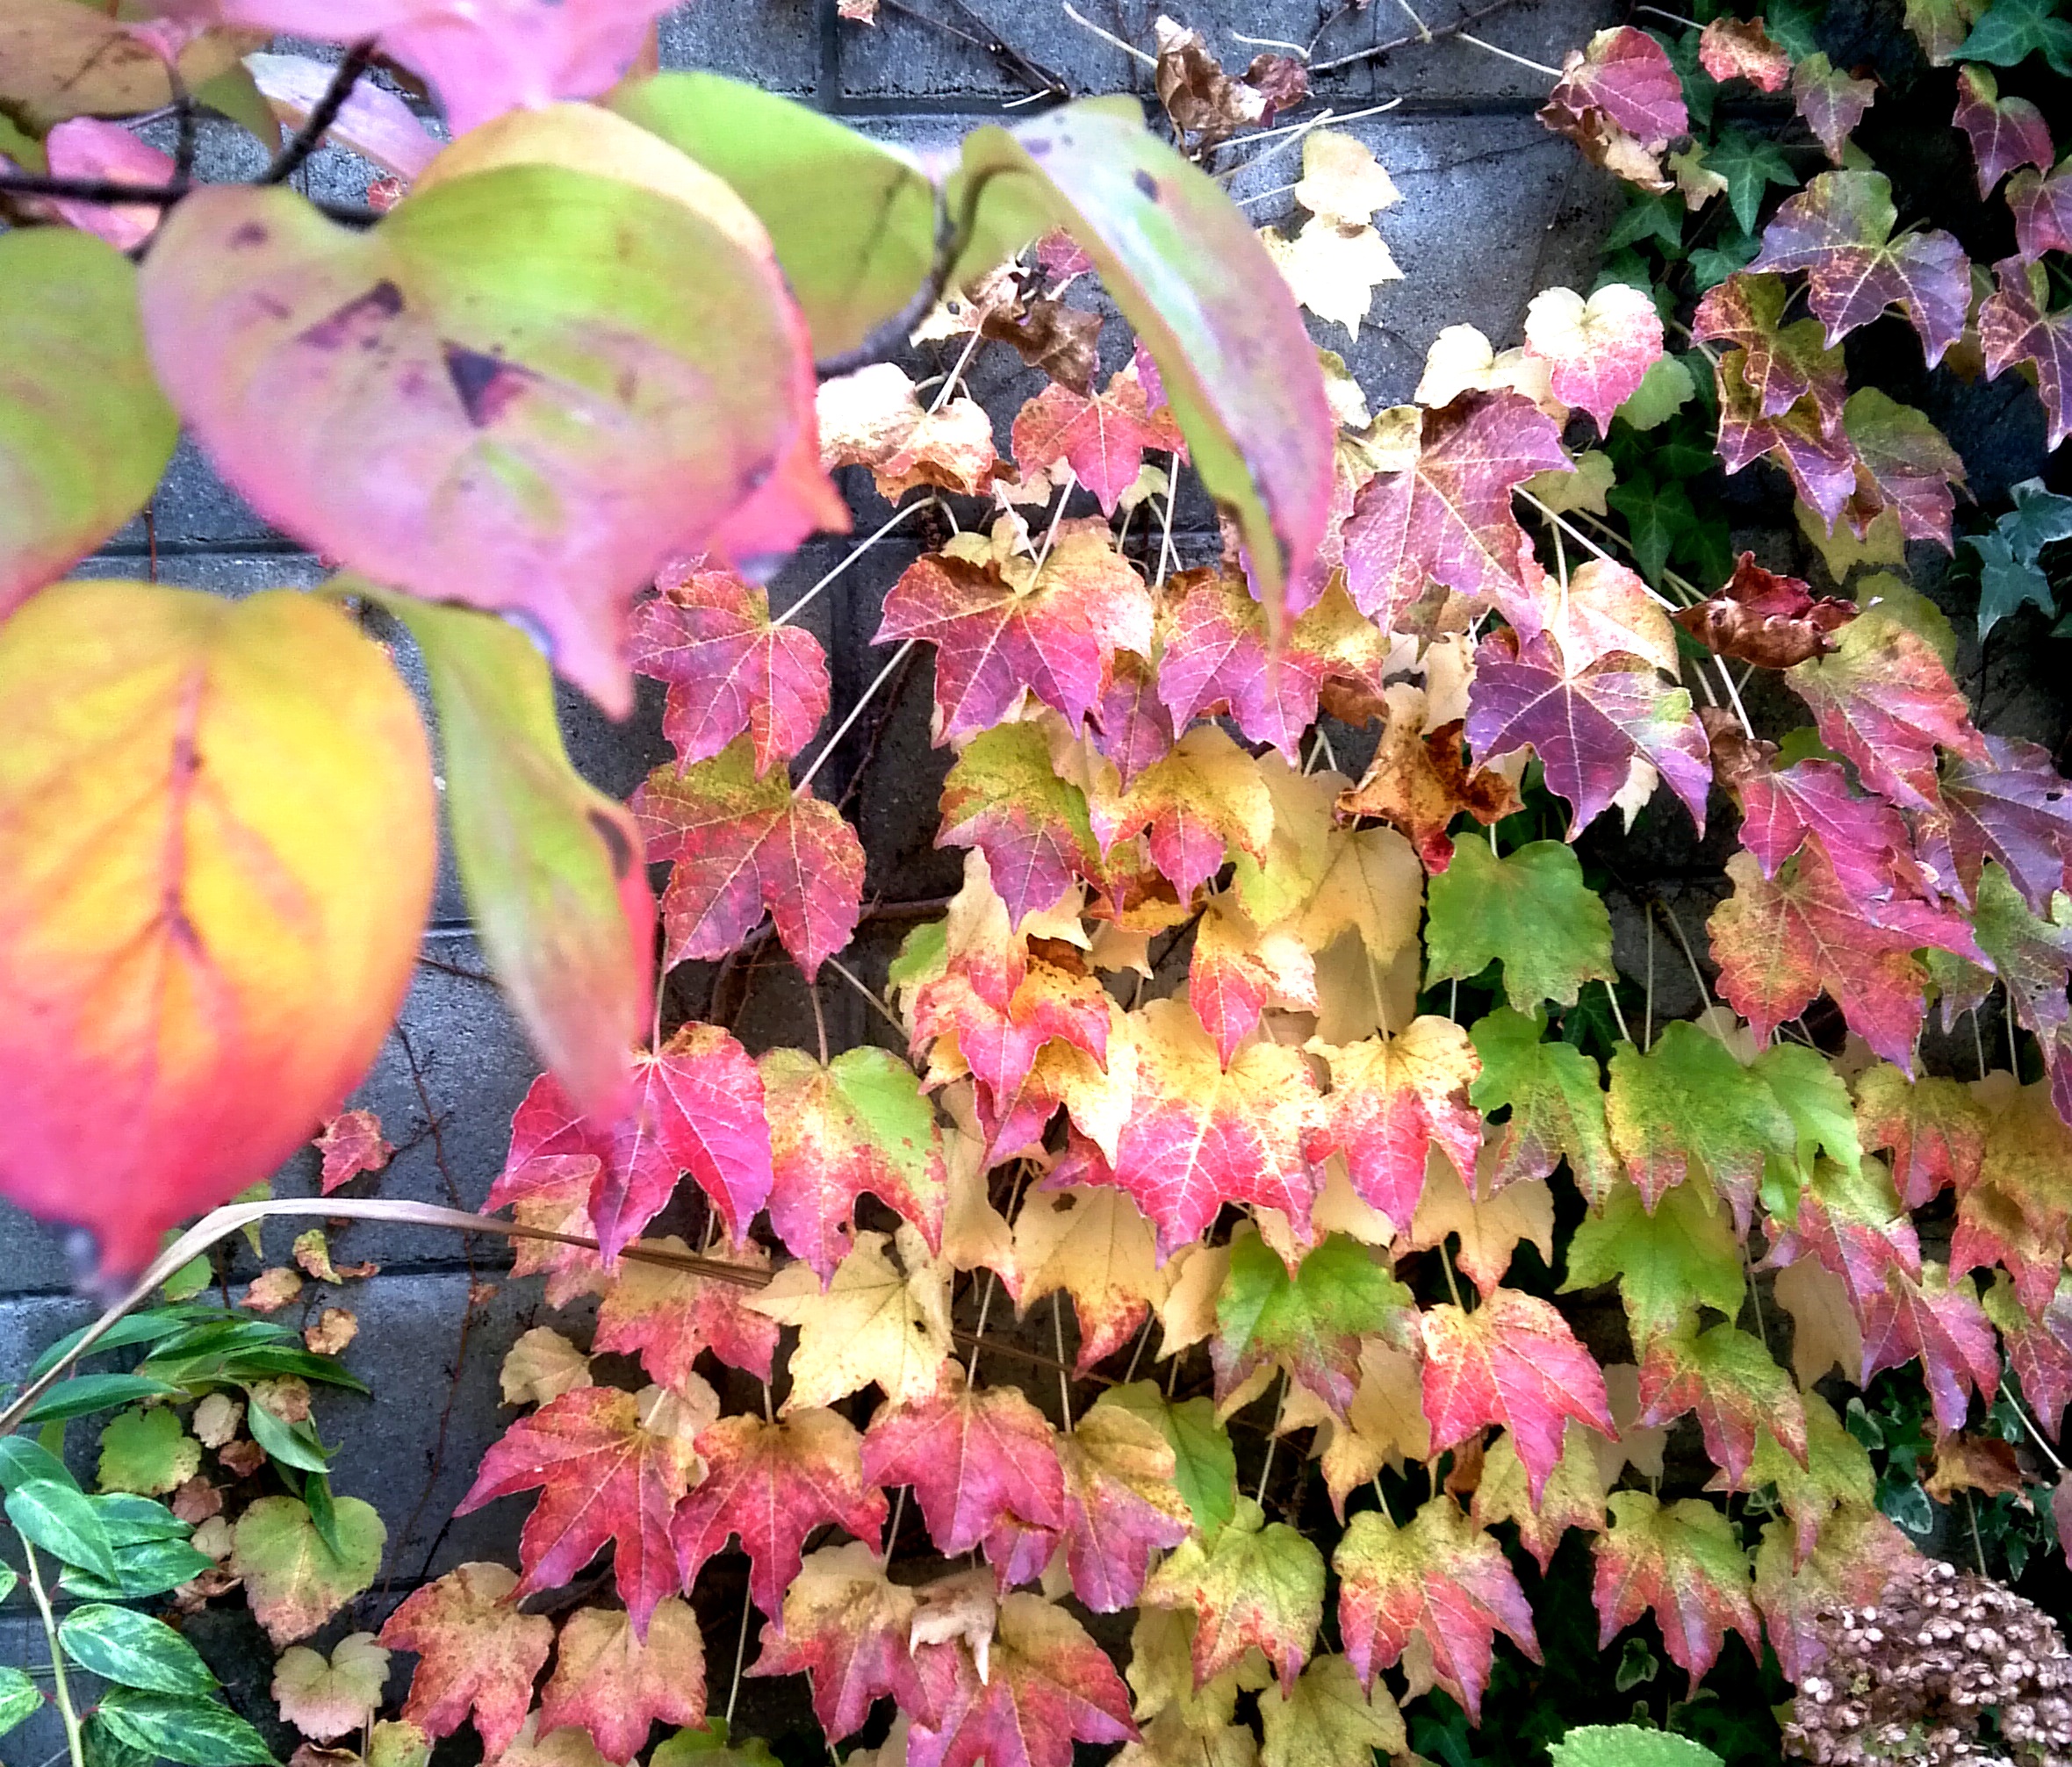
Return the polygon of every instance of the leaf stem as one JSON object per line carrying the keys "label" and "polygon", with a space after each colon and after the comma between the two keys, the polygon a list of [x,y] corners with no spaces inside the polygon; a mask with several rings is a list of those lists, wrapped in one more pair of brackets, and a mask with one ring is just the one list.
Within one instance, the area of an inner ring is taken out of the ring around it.
{"label": "leaf stem", "polygon": [[1264,1458],[1255,1501],[1263,1508],[1287,1399],[1289,1383],[1285,1370],[1279,1373],[1280,1387],[1279,1399],[1276,1408],[1274,1426],[1269,1433]]}
{"label": "leaf stem", "polygon": [[1701,999],[1709,1002],[1714,997],[1710,985],[1707,982],[1679,922],[1666,903],[1658,896],[1650,896],[1651,907],[1660,912],[1671,928],[1683,953],[1700,991]]}
{"label": "leaf stem", "polygon": [[1383,1514],[1392,1526],[1395,1526],[1395,1519],[1383,1487],[1378,1472],[1371,1482],[1380,1505]]}
{"label": "leaf stem", "polygon": [[932,415],[939,413],[953,395],[962,376],[983,338],[982,326],[975,323],[969,340],[929,406],[928,414]]}
{"label": "leaf stem", "polygon": [[1141,64],[1155,70],[1158,65],[1156,58],[1097,25],[1076,11],[1068,0],[1064,0],[1062,10],[1068,18],[1083,28]]}
{"label": "leaf stem", "polygon": [[1498,57],[1559,81],[1565,77],[1561,70],[1501,48],[1465,31],[1457,31],[1454,33],[1458,40]]}
{"label": "leaf stem", "polygon": [[54,1674],[54,1694],[62,1722],[72,1767],[85,1767],[82,1727],[71,1696],[54,1615],[41,1576],[37,1551],[25,1536],[21,1540],[28,1577],[47,1646]]}
{"label": "leaf stem", "polygon": [[748,1628],[754,1606],[753,1598],[745,1587],[743,1612],[725,1715],[725,1720],[730,1735],[739,1688],[743,1676]]}
{"label": "leaf stem", "polygon": [[1634,1042],[1616,997],[1615,989],[1613,983],[1600,978],[1622,1040],[1630,1045]]}
{"label": "leaf stem", "polygon": [[2000,1382],[1999,1390],[2031,1436],[2061,1476],[2068,1471],[2067,1464],[2042,1433],[2039,1426],[2016,1397],[2003,1375]]}
{"label": "leaf stem", "polygon": [[371,68],[377,49],[377,40],[370,36],[350,45],[325,91],[308,114],[301,127],[256,181],[261,187],[284,184],[313,153],[335,122],[362,76]]}
{"label": "leaf stem", "polygon": [[905,1028],[893,1010],[853,973],[834,958],[829,957],[823,961],[863,998],[889,1024],[904,1038]]}
{"label": "leaf stem", "polygon": [[[1536,509],[1549,521],[1594,555],[1605,562],[1615,564],[1620,563],[1613,555],[1535,495],[1521,487],[1514,488],[1514,494]],[[1643,578],[1641,581],[1644,593],[1662,607],[1674,611],[1681,605],[1659,593]],[[1622,537],[1608,528],[1604,531],[1615,539]]]}
{"label": "leaf stem", "polygon": [[1066,1352],[1061,1319],[1062,1289],[1054,1289],[1052,1294],[1054,1335],[1059,1363],[1058,1376],[1061,1402],[1061,1428],[1067,1434],[1072,1431],[1072,1411],[1070,1381],[1066,1372]]}
{"label": "leaf stem", "polygon": [[1067,477],[1063,484],[1042,544],[1034,562],[1032,577],[1039,578],[1054,548],[1057,534],[1071,495],[1079,483],[1076,470],[1068,467]]}
{"label": "leaf stem", "polygon": [[875,531],[853,549],[851,552],[787,609],[772,621],[773,627],[781,627],[793,621],[818,595],[847,571],[862,556],[907,519],[923,510],[940,506],[940,499],[931,497],[900,508]]}
{"label": "leaf stem", "polygon": [[817,1035],[818,1059],[824,1070],[829,1065],[829,1045],[824,1009],[817,984],[809,980],[807,984],[807,991],[811,1004]]}
{"label": "leaf stem", "polygon": [[1465,1310],[1450,1255],[1442,1240],[1440,1246],[1442,1269],[1453,1304],[1457,1310],[1465,1313]]}
{"label": "leaf stem", "polygon": [[1728,666],[1724,657],[1716,655],[1714,660],[1722,681],[1725,686],[1735,712],[1745,736],[1752,743],[1756,738],[1756,734]]}
{"label": "leaf stem", "polygon": [[900,645],[846,716],[794,788],[793,796],[796,799],[807,796],[812,781],[829,757],[859,720],[875,695],[918,641],[910,637]]}
{"label": "leaf stem", "polygon": [[1171,536],[1178,482],[1179,452],[1176,449],[1169,457],[1169,492],[1163,521],[1159,558],[1153,586],[1155,591],[1162,587],[1175,557],[1172,548]]}

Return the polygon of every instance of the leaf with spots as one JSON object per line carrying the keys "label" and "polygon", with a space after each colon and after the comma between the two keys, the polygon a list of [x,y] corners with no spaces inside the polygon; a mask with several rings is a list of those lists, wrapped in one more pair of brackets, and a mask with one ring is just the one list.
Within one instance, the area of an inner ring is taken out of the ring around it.
{"label": "leaf with spots", "polygon": [[1192,1647],[1194,1684],[1198,1689],[1240,1663],[1250,1648],[1263,1651],[1277,1677],[1284,1697],[1291,1693],[1321,1622],[1325,1582],[1325,1562],[1317,1547],[1284,1522],[1268,1523],[1256,1502],[1241,1496],[1234,1518],[1210,1541],[1191,1535],[1152,1575],[1140,1597],[1142,1606],[1193,1611],[1196,1620]]}
{"label": "leaf with spots", "polygon": [[503,1565],[478,1562],[464,1564],[406,1597],[385,1624],[378,1636],[385,1648],[414,1651],[420,1656],[402,1716],[431,1737],[448,1735],[472,1714],[486,1756],[499,1755],[515,1736],[531,1704],[533,1684],[554,1645],[554,1626],[550,1619],[521,1613],[514,1598],[519,1578]]}
{"label": "leaf with spots", "polygon": [[[745,1305],[771,1270],[768,1253],[752,1241],[737,1249],[717,1245],[701,1254],[709,1260],[741,1265],[746,1282],[737,1282],[709,1275],[626,1258],[604,1282],[593,1348],[598,1353],[637,1354],[651,1380],[680,1390],[688,1383],[696,1357],[708,1348],[723,1362],[763,1380],[770,1379],[780,1336],[777,1323]],[[639,1244],[688,1256],[692,1250],[681,1239],[673,1236]]]}
{"label": "leaf with spots", "polygon": [[1669,1657],[1689,1673],[1694,1684],[1711,1668],[1729,1631],[1738,1632],[1752,1652],[1761,1650],[1760,1624],[1752,1596],[1751,1566],[1724,1513],[1709,1503],[1688,1498],[1665,1505],[1645,1492],[1622,1490],[1608,1498],[1613,1526],[1594,1542],[1594,1598],[1601,1619],[1599,1649],[1608,1648],[1621,1630],[1651,1612],[1658,1621]]}
{"label": "leaf with spots", "polygon": [[1455,844],[1448,829],[1464,810],[1486,827],[1523,807],[1514,783],[1500,772],[1468,764],[1463,741],[1465,721],[1456,719],[1426,732],[1428,700],[1424,688],[1399,681],[1385,688],[1386,722],[1371,762],[1357,786],[1340,793],[1335,813],[1343,820],[1371,816],[1389,822],[1410,840],[1428,873],[1437,874],[1450,864]]}
{"label": "leaf with spots", "polygon": [[1711,19],[1701,30],[1697,51],[1700,65],[1716,80],[1723,83],[1734,77],[1745,78],[1761,92],[1774,93],[1789,81],[1792,66],[1790,53],[1770,39],[1760,17],[1746,21],[1728,14]]}
{"label": "leaf with spots", "polygon": [[1795,108],[1825,150],[1831,162],[1842,165],[1848,140],[1866,112],[1876,100],[1877,82],[1858,78],[1835,68],[1825,53],[1817,52],[1800,60],[1793,70],[1791,90]]}
{"label": "leaf with spots", "polygon": [[[757,1312],[800,1329],[800,1340],[788,1361],[793,1389],[786,1410],[827,1405],[874,1383],[893,1401],[925,1399],[936,1392],[950,1348],[946,1265],[932,1261],[917,1229],[903,1225],[895,1239],[876,1232],[862,1232],[824,1292],[817,1275],[802,1262],[786,1267],[749,1304]],[[897,1245],[899,1265],[887,1257],[887,1248]]]}
{"label": "leaf with spots", "polygon": [[1158,1269],[1155,1231],[1132,1199],[1115,1189],[1040,1190],[1025,1198],[1015,1222],[1013,1257],[1018,1282],[1018,1311],[1024,1318],[1037,1301],[1059,1290],[1070,1293],[1080,1332],[1076,1371],[1083,1374],[1131,1341],[1147,1318],[1153,1302],[1165,1298],[1170,1277]]}
{"label": "leaf with spots", "polygon": [[2046,415],[2047,445],[2056,449],[2072,431],[2072,309],[2050,307],[2048,274],[2040,263],[2023,264],[2011,260],[1996,264],[1996,291],[1982,303],[1977,318],[1988,375],[1996,377],[2018,363],[2027,363],[2034,373]]}
{"label": "leaf with spots", "polygon": [[1855,604],[1831,597],[1813,597],[1803,580],[1770,571],[1756,564],[1751,551],[1739,556],[1732,578],[1712,598],[1676,612],[1676,623],[1714,653],[1767,668],[1782,669],[1834,650],[1833,631],[1856,616]]}
{"label": "leaf with spots", "polygon": [[363,1173],[378,1172],[385,1167],[396,1150],[385,1138],[379,1118],[370,1110],[349,1110],[327,1121],[315,1144],[321,1158],[320,1191],[327,1196]]}

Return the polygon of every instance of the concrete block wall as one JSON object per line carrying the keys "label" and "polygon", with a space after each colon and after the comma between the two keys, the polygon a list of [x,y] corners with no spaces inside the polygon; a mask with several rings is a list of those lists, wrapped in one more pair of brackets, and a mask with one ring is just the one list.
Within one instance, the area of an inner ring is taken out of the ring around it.
{"label": "concrete block wall", "polygon": [[[1317,80],[1317,99],[1342,113],[1397,105],[1345,125],[1371,144],[1405,197],[1378,224],[1407,278],[1383,287],[1356,340],[1313,320],[1318,341],[1347,356],[1376,406],[1407,399],[1436,331],[1466,320],[1502,346],[1515,342],[1529,295],[1553,282],[1586,288],[1615,196],[1603,178],[1531,117],[1550,83],[1530,69],[1456,42],[1359,61]],[[378,1261],[379,1275],[307,1300],[353,1307],[362,1329],[346,1360],[376,1387],[374,1398],[324,1397],[319,1413],[327,1440],[344,1439],[336,1487],[376,1503],[390,1527],[384,1582],[313,1641],[378,1621],[418,1581],[472,1557],[513,1562],[527,1498],[449,1522],[483,1452],[512,1415],[499,1405],[495,1370],[517,1332],[550,1318],[536,1282],[496,1283],[509,1258],[501,1240],[358,1223],[333,1234],[338,1261]],[[802,99],[917,151],[950,150],[963,132],[1031,95],[1012,58],[983,47],[991,32],[1076,95],[1148,90],[1148,71],[1044,1],[882,0],[875,27],[838,20],[832,0],[699,0],[664,23],[665,64],[712,68]],[[477,1208],[502,1162],[509,1118],[538,1066],[485,971],[450,864],[444,867],[419,972],[398,1025],[356,1101],[377,1110],[399,1151],[387,1170],[354,1190]],[[820,777],[860,828],[869,858],[865,921],[845,961],[874,986],[909,928],[960,882],[961,856],[933,848],[945,754],[928,742],[929,665],[922,655],[886,702],[870,767],[855,778],[874,728],[867,718]],[[228,594],[320,581],[321,564],[260,521],[184,443],[151,510],[83,569],[97,574],[143,576]],[[1328,0],[1169,0],[1233,68],[1255,52],[1241,37],[1311,42],[1321,61],[1405,34],[1407,8],[1385,0],[1335,9]],[[0,1380],[17,1378],[45,1343],[85,1318],[53,1237],[0,1204]],[[830,649],[836,717],[855,703],[882,663],[870,646],[883,593],[918,549],[908,531],[877,547],[816,603],[807,621]],[[565,723],[578,765],[602,788],[623,795],[668,754],[658,730],[660,692],[650,684],[631,722],[615,726],[565,692]],[[798,973],[773,945],[728,978],[722,1004],[750,1050],[814,1043],[812,1017]],[[1479,22],[1478,35],[1549,65],[1612,18],[1608,0],[1528,0]],[[265,1646],[241,1609],[228,1608],[193,1628],[248,1716],[270,1721]],[[1285,187],[1299,176],[1299,148],[1264,154],[1239,143],[1232,189],[1258,224],[1296,219]],[[708,1569],[698,1598],[720,1699],[735,1648],[743,1561],[729,1555]],[[1043,383],[1001,346],[977,360],[971,391],[997,414],[1003,455],[1014,410]],[[746,1683],[737,1720],[744,1729],[778,1735],[802,1720],[803,1682]],[[820,989],[832,1044],[891,1040],[890,1029],[831,975]],[[773,606],[788,606],[845,556],[850,542],[823,537],[803,548],[771,584]],[[228,128],[205,131],[203,176],[249,176],[260,165],[255,144]],[[1088,17],[1120,37],[1147,45],[1158,8],[1148,0],[1083,0]],[[711,1013],[716,966],[690,965],[671,980],[670,1022]],[[312,191],[352,199],[364,188],[366,168],[327,149],[302,175]],[[1185,563],[1214,556],[1214,514],[1199,495],[1182,498],[1176,534]],[[0,1662],[38,1662],[42,1641],[17,1600],[0,1612]],[[36,1763],[63,1747],[54,1720],[39,1719],[8,1740],[6,1759]],[[860,535],[889,513],[862,471],[844,473]],[[315,1194],[316,1158],[305,1153],[277,1176],[281,1195]],[[234,1289],[261,1268],[241,1242],[224,1259]],[[268,1231],[265,1262],[285,1261],[292,1225]],[[931,345],[914,371],[942,372],[950,356]],[[392,630],[406,674],[422,686],[408,642]],[[1467,7],[1420,3],[1435,27]],[[1128,348],[1118,325],[1104,341],[1118,364]],[[88,1469],[89,1431],[74,1426],[75,1452]]]}

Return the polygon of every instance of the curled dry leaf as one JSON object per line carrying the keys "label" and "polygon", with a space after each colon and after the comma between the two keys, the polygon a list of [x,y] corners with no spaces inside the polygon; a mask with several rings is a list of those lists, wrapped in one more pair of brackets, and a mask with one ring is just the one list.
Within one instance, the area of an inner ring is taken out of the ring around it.
{"label": "curled dry leaf", "polygon": [[1815,597],[1803,580],[1767,571],[1755,563],[1752,552],[1743,552],[1728,583],[1712,598],[1674,613],[1675,623],[1716,654],[1773,669],[1783,669],[1835,650],[1834,632],[1857,616],[1856,603],[1831,597]]}
{"label": "curled dry leaf", "polygon": [[954,398],[939,410],[924,410],[911,382],[896,364],[881,363],[820,384],[817,394],[817,417],[823,462],[829,468],[857,463],[869,468],[881,495],[892,502],[917,485],[927,485],[968,495],[982,494],[994,478],[996,463],[991,420],[969,397]]}
{"label": "curled dry leaf", "polygon": [[324,1308],[314,1323],[306,1328],[303,1335],[306,1345],[313,1353],[333,1356],[341,1355],[358,1334],[359,1324],[356,1314],[349,1309],[333,1306]]}

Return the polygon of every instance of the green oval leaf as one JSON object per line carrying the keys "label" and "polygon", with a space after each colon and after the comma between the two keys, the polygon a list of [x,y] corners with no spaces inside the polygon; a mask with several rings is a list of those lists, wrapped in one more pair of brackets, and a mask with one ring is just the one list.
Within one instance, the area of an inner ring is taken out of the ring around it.
{"label": "green oval leaf", "polygon": [[0,1735],[4,1735],[41,1709],[45,1697],[30,1677],[18,1669],[0,1667]]}
{"label": "green oval leaf", "polygon": [[482,614],[383,595],[382,604],[407,627],[425,658],[436,713],[449,824],[471,916],[486,956],[546,1063],[581,1111],[609,1110],[630,1078],[629,1050],[643,1033],[651,999],[651,932],[655,913],[639,830],[624,807],[590,787],[569,763],[558,722],[549,669],[526,637],[507,623]]}
{"label": "green oval leaf", "polygon": [[131,1404],[147,1398],[178,1397],[180,1390],[163,1382],[134,1374],[100,1373],[81,1376],[55,1384],[23,1413],[18,1421],[27,1426],[59,1421]]}
{"label": "green oval leaf", "polygon": [[257,1731],[247,1721],[217,1702],[120,1687],[110,1691],[98,1707],[99,1714],[119,1740],[137,1749],[189,1767],[271,1767],[274,1759]]}
{"label": "green oval leaf", "polygon": [[[220,1318],[220,1310],[213,1307],[173,1306],[133,1315],[120,1320],[96,1340],[89,1355],[140,1343],[162,1344],[195,1328],[197,1319]],[[36,1379],[61,1362],[84,1338],[90,1326],[83,1326],[54,1342],[31,1366],[28,1378]]]}
{"label": "green oval leaf", "polygon": [[1569,1729],[1561,1740],[1548,1746],[1554,1767],[1723,1767],[1719,1755],[1687,1737],[1633,1725],[1579,1727]]}
{"label": "green oval leaf", "polygon": [[327,1474],[330,1456],[306,1425],[291,1426],[279,1419],[248,1390],[247,1426],[255,1443],[276,1462],[306,1472]]}
{"label": "green oval leaf", "polygon": [[163,1504],[145,1496],[122,1492],[96,1495],[89,1498],[119,1553],[124,1548],[145,1541],[169,1540],[185,1541],[191,1532],[190,1525],[173,1514]]}
{"label": "green oval leaf", "polygon": [[936,195],[929,179],[908,154],[869,139],[796,102],[709,72],[673,72],[622,86],[608,99],[610,108],[668,142],[729,183],[761,219],[809,327],[816,355],[824,359],[855,348],[909,304],[929,271],[934,253]]}
{"label": "green oval leaf", "polygon": [[217,1681],[191,1643],[166,1623],[127,1608],[97,1603],[80,1607],[67,1616],[59,1627],[59,1639],[68,1656],[83,1667],[121,1686],[208,1699],[217,1689]]}
{"label": "green oval leaf", "polygon": [[96,237],[68,228],[38,226],[0,234],[0,617],[97,548],[142,507],[158,483],[176,441],[177,421],[153,377],[139,320],[136,270],[121,254]]}
{"label": "green oval leaf", "polygon": [[[1074,103],[1015,128],[982,127],[965,140],[962,176],[949,195],[952,212],[969,218],[975,238],[1018,248],[1038,215],[1066,226],[1094,261],[1106,287],[1153,356],[1205,489],[1239,521],[1259,597],[1277,621],[1287,584],[1306,575],[1327,527],[1335,432],[1315,350],[1288,288],[1243,214],[1214,182],[1143,128],[1140,109],[1133,98]],[[982,249],[959,270],[983,270]]]}
{"label": "green oval leaf", "polygon": [[114,1550],[103,1521],[87,1498],[74,1485],[47,1480],[19,1484],[8,1492],[4,1505],[6,1516],[24,1539],[54,1555],[65,1565],[78,1566],[104,1577],[113,1578],[116,1569]]}
{"label": "green oval leaf", "polygon": [[213,1567],[215,1562],[181,1539],[150,1539],[115,1549],[115,1575],[105,1578],[78,1568],[68,1569],[61,1581],[67,1592],[81,1599],[109,1602],[140,1600],[173,1590]]}
{"label": "green oval leaf", "polygon": [[47,1482],[77,1489],[76,1482],[60,1459],[29,1437],[17,1435],[0,1437],[0,1487],[9,1490],[33,1483]]}

